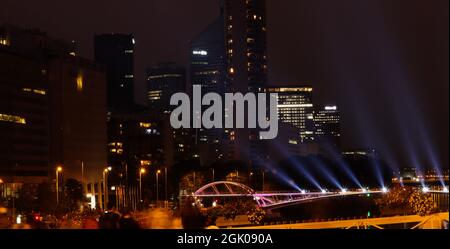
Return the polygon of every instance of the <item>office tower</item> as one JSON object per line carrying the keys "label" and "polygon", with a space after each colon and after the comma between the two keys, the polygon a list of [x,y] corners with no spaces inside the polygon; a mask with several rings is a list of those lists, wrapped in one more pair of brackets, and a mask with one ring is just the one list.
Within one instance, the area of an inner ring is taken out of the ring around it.
{"label": "office tower", "polygon": [[257,88],[266,86],[267,77],[266,25],[265,0],[221,0],[222,12],[225,24],[226,56],[228,67],[228,76],[230,83],[230,89],[242,92],[253,91],[257,91]]}
{"label": "office tower", "polygon": [[[250,91],[255,92],[266,85],[267,77],[266,26],[265,0],[220,0],[221,11],[219,18],[194,39],[191,43],[191,84],[196,85],[202,85],[202,92],[215,92],[223,95],[226,92],[240,92],[244,94]],[[248,162],[251,156],[250,147],[252,147],[250,140],[258,141],[259,137],[254,135],[255,132],[248,129],[235,129],[207,130],[199,129],[198,134],[198,141],[200,145],[204,144],[208,146],[203,150],[207,155],[200,156],[209,160],[240,160]]]}
{"label": "office tower", "polygon": [[298,128],[300,141],[302,143],[314,142],[314,111],[312,99],[313,88],[309,86],[294,86],[272,87],[267,87],[265,92],[278,94],[278,109],[280,121],[286,123],[290,124]]}
{"label": "office tower", "polygon": [[337,106],[326,106],[317,112],[314,117],[315,129],[315,136],[319,143],[326,143],[330,145],[337,147],[335,148],[340,148],[340,115]]}
{"label": "office tower", "polygon": [[105,65],[107,85],[107,101],[108,111],[113,112],[125,112],[134,106],[134,49],[135,41],[132,35],[126,34],[103,34],[99,35],[96,35],[94,40],[95,60],[99,63]]}
{"label": "office tower", "polygon": [[158,65],[147,69],[146,74],[147,78],[148,102],[149,109],[154,113],[162,114],[163,113],[170,113],[175,107],[170,105],[170,99],[172,95],[178,92],[186,92],[186,76],[185,69],[176,65],[175,63],[162,63]]}
{"label": "office tower", "polygon": [[[0,47],[0,105],[0,146],[3,159],[0,163],[0,177],[16,183],[35,183],[45,177],[55,178],[55,169],[58,165],[63,167],[65,178],[75,178],[82,181],[82,165],[84,165],[84,176],[86,181],[98,181],[102,169],[106,164],[106,89],[104,72],[101,66],[91,61],[73,55],[73,44],[55,39],[38,30],[31,30],[5,25],[0,28],[0,39],[5,40]],[[41,179],[31,179],[35,176]]]}
{"label": "office tower", "polygon": [[[191,85],[201,85],[202,93],[213,92],[223,96],[227,88],[227,64],[225,54],[225,45],[224,20],[221,15],[216,21],[207,27],[207,28],[191,41],[190,62]],[[200,158],[207,164],[223,158],[224,150],[224,144],[219,141],[226,142],[222,138],[225,136],[224,129],[195,129],[195,143],[201,153]]]}

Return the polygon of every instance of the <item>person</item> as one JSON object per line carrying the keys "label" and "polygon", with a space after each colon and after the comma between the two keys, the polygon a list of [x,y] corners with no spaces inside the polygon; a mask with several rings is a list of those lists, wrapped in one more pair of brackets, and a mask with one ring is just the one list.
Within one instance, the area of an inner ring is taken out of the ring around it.
{"label": "person", "polygon": [[97,229],[99,228],[97,220],[96,221],[95,217],[88,217],[84,219],[82,225],[82,229]]}
{"label": "person", "polygon": [[10,221],[7,213],[7,209],[3,207],[0,206],[0,229],[4,229],[9,228],[11,222]]}
{"label": "person", "polygon": [[216,220],[218,219],[210,217],[209,217],[205,218],[207,219],[206,224],[206,229],[219,229],[219,228],[216,224]]}
{"label": "person", "polygon": [[99,222],[98,224],[100,229],[118,229],[119,227],[119,225],[120,215],[116,213],[112,212],[108,212],[104,214],[99,218]]}
{"label": "person", "polygon": [[140,225],[139,224],[136,220],[134,220],[131,214],[131,212],[127,211],[125,211],[119,221],[119,227],[122,229],[140,229]]}
{"label": "person", "polygon": [[196,208],[195,204],[195,200],[194,198],[190,196],[191,197],[187,197],[182,210],[181,211],[181,215],[182,225],[184,229],[202,229],[206,227],[207,220],[205,216],[202,215],[200,211]]}

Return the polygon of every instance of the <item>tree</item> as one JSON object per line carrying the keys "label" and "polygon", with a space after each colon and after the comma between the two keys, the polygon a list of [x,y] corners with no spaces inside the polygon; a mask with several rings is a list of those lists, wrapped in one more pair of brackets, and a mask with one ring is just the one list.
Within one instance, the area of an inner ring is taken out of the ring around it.
{"label": "tree", "polygon": [[211,219],[215,219],[221,216],[228,220],[233,220],[239,215],[247,215],[250,222],[254,224],[258,224],[262,221],[265,216],[265,211],[256,205],[254,201],[250,200],[240,200],[236,201],[227,202],[220,206],[214,207],[207,210],[207,216]]}
{"label": "tree", "polygon": [[192,172],[190,173],[185,175],[181,178],[179,183],[180,189],[181,190],[185,190],[189,194],[196,191],[196,190],[206,184],[205,179],[203,172]]}
{"label": "tree", "polygon": [[247,214],[249,222],[250,222],[253,224],[257,224],[259,225],[264,220],[266,213],[261,207],[257,206],[256,206],[250,210]]}
{"label": "tree", "polygon": [[408,203],[411,208],[413,213],[421,216],[425,216],[430,214],[436,211],[437,207],[436,203],[435,203],[430,194],[425,194],[421,192],[417,191],[414,191],[410,196],[408,202]]}
{"label": "tree", "polygon": [[80,204],[84,199],[83,193],[82,186],[81,182],[80,182],[75,179],[67,179],[65,183],[65,190],[66,204],[66,208],[70,211],[75,211],[79,210]]}
{"label": "tree", "polygon": [[380,199],[376,201],[381,210],[390,212],[408,214],[417,214],[422,216],[434,212],[436,208],[436,204],[428,193],[424,193],[418,189],[413,187],[405,186],[395,186],[387,193]]}

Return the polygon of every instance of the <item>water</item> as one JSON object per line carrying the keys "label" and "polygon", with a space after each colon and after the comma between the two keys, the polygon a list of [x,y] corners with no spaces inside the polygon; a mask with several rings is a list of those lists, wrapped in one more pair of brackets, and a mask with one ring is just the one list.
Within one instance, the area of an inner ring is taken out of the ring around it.
{"label": "water", "polygon": [[294,204],[268,210],[268,220],[277,220],[281,219],[286,220],[300,220],[304,221],[311,220],[346,219],[349,218],[365,218],[369,217],[372,218],[380,215],[379,207],[375,203],[376,199],[382,197],[378,194],[367,194],[369,195],[357,196],[341,196],[316,200],[308,202]]}

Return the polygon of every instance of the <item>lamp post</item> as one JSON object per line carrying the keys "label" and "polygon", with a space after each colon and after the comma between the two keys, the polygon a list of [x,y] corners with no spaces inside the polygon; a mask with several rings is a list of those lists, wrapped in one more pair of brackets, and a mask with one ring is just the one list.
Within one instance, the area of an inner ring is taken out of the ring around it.
{"label": "lamp post", "polygon": [[85,192],[85,188],[84,173],[84,161],[81,161],[81,177],[82,191],[84,195]]}
{"label": "lamp post", "polygon": [[156,172],[156,207],[158,207],[159,197],[159,175],[161,172],[162,171],[158,170]]}
{"label": "lamp post", "polygon": [[262,176],[262,191],[266,190],[265,189],[265,172],[263,169]]}
{"label": "lamp post", "polygon": [[146,172],[145,168],[141,168],[139,172],[139,196],[140,202],[144,201],[142,199],[142,174],[145,174]]}
{"label": "lamp post", "polygon": [[165,206],[166,208],[166,203],[168,203],[168,192],[167,177],[168,179],[167,174],[167,167],[164,168],[165,172]]}
{"label": "lamp post", "polygon": [[103,178],[104,200],[104,210],[106,210],[108,206],[108,192],[107,175],[112,169],[113,168],[109,167],[103,170]]}
{"label": "lamp post", "polygon": [[59,165],[56,169],[56,202],[58,206],[59,203],[59,173],[62,172],[62,167],[60,166]]}
{"label": "lamp post", "polygon": [[0,185],[2,188],[0,190],[0,197],[1,199],[4,195],[4,191],[3,186],[4,181],[0,178]]}
{"label": "lamp post", "polygon": [[212,170],[212,182],[215,182],[215,172],[214,168],[210,169]]}

